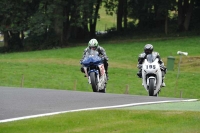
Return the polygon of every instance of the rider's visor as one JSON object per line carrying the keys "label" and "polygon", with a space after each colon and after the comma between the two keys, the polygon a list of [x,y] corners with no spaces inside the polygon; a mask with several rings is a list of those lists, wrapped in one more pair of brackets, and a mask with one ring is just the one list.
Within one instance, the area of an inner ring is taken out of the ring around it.
{"label": "rider's visor", "polygon": [[146,55],[147,54],[151,54],[152,50],[146,49],[148,50],[145,50]]}
{"label": "rider's visor", "polygon": [[98,48],[95,46],[90,46],[90,49],[96,50]]}

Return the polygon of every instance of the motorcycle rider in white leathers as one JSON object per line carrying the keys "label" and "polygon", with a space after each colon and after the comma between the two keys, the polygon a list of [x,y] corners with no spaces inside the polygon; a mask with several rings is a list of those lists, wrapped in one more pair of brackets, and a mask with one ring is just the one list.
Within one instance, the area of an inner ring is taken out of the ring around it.
{"label": "motorcycle rider in white leathers", "polygon": [[164,62],[162,61],[158,52],[153,52],[153,45],[151,44],[146,44],[144,47],[144,52],[139,55],[138,60],[137,68],[139,69],[139,72],[137,72],[137,76],[140,78],[142,78],[142,64],[144,60],[148,54],[155,54],[159,60],[158,62],[160,65],[162,73],[162,79],[163,77],[162,82],[162,87],[165,87],[166,86],[164,82],[164,77],[166,73],[166,69],[167,70],[165,66],[164,67]]}

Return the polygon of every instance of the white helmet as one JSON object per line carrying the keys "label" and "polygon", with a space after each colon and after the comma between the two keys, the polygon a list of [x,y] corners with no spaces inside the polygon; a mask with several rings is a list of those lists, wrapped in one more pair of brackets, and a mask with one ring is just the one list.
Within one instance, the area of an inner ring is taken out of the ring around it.
{"label": "white helmet", "polygon": [[88,44],[88,45],[91,49],[91,47],[96,47],[97,49],[98,45],[98,41],[95,39],[91,39]]}

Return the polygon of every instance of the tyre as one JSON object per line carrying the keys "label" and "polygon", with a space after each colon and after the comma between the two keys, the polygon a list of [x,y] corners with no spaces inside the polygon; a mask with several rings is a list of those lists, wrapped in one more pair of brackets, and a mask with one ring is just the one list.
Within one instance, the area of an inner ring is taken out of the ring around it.
{"label": "tyre", "polygon": [[95,73],[96,72],[91,72],[90,75],[91,84],[93,91],[93,92],[97,92],[98,90],[97,81],[97,77]]}
{"label": "tyre", "polygon": [[154,79],[149,79],[149,96],[154,96]]}

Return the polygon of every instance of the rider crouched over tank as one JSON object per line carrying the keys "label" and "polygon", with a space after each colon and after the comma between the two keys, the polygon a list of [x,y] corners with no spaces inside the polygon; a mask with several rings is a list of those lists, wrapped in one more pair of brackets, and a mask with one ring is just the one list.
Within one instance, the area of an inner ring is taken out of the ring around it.
{"label": "rider crouched over tank", "polygon": [[158,52],[153,52],[153,45],[151,44],[146,44],[144,47],[144,52],[139,55],[138,60],[137,68],[139,69],[139,72],[137,72],[137,76],[140,78],[142,78],[142,65],[145,58],[146,60],[146,58],[148,54],[152,54],[157,55],[155,56],[159,59],[158,63],[160,64],[160,66],[162,73],[162,87],[165,87],[166,86],[164,80],[165,75],[167,70],[165,66],[164,67],[164,62],[162,61],[160,56]]}
{"label": "rider crouched over tank", "polygon": [[[108,59],[109,59],[107,55],[106,56],[106,52],[104,48],[100,46],[99,45],[97,40],[95,39],[91,39],[88,44],[88,45],[87,49],[86,47],[83,53],[83,56],[81,60],[80,61],[81,63],[84,58],[86,54],[90,49],[98,51],[99,55],[99,58],[100,56],[104,64],[105,72],[107,77],[107,81],[109,79],[108,76]],[[81,72],[85,73],[84,70],[83,65],[81,68]]]}

